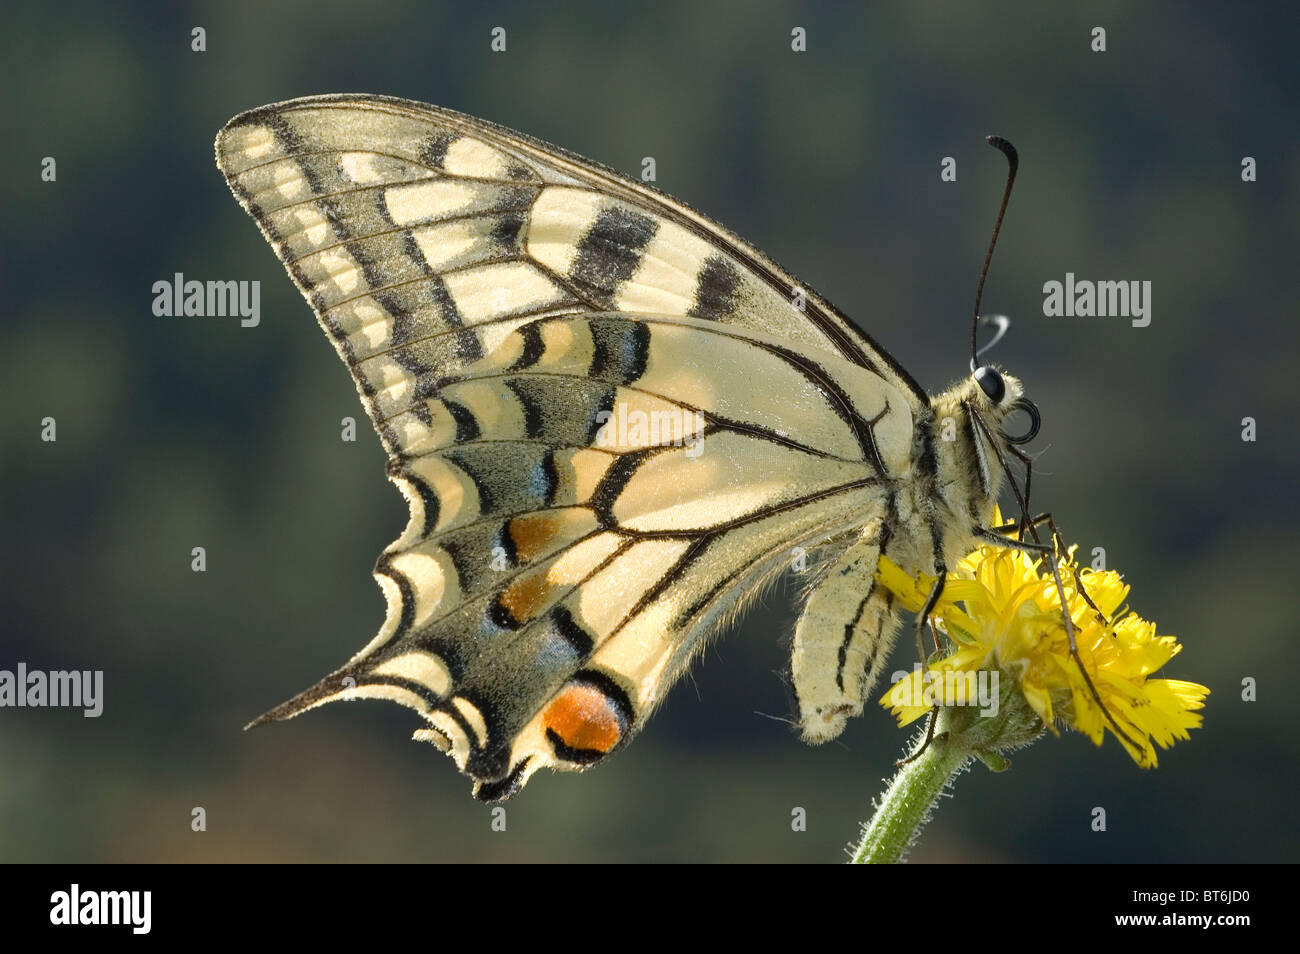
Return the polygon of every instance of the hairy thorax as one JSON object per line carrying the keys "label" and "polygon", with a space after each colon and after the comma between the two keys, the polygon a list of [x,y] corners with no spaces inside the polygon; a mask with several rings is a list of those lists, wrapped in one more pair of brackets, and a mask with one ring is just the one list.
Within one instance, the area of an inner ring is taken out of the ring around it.
{"label": "hairy thorax", "polygon": [[967,378],[931,400],[929,415],[916,426],[915,469],[907,497],[909,513],[904,525],[909,527],[916,542],[915,569],[933,573],[940,564],[950,568],[976,546],[976,529],[989,527],[1005,475],[1001,460],[1005,450],[1003,423],[1024,391],[1018,379],[1004,373],[1005,392],[999,401],[990,400],[973,378]]}

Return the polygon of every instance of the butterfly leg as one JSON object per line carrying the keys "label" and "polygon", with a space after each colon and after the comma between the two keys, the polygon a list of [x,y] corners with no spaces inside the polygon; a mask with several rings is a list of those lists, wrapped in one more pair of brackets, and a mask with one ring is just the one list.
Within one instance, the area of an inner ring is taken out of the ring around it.
{"label": "butterfly leg", "polygon": [[[996,528],[983,529],[978,535],[997,545],[1024,551],[1043,554],[1048,561],[1062,606],[1068,605],[1056,554],[1066,549],[1064,540],[1050,513],[1044,513],[1030,519],[1026,516],[1021,522]],[[1069,612],[1063,612],[1062,616],[1070,654],[1074,660],[1093,699],[1115,732],[1124,742],[1137,751],[1142,751],[1142,747],[1123,729],[1101,697],[1079,654],[1073,621]],[[1027,530],[1038,540],[1036,527],[1045,523],[1050,529],[1054,544],[1032,543],[1001,536],[1000,530],[1016,529],[1022,534]],[[1088,595],[1076,565],[1073,570],[1076,589],[1105,626],[1109,621]]]}
{"label": "butterfly leg", "polygon": [[[1064,538],[1050,513],[1041,513],[1026,523],[1011,523],[989,529],[996,535],[1016,531],[1023,533],[1026,528],[1047,524],[1051,530],[1058,553],[1068,550]],[[1109,626],[1112,620],[1107,617],[1094,602],[1084,586],[1078,566],[1071,567],[1076,589],[1103,625]]]}
{"label": "butterfly leg", "polygon": [[935,730],[940,708],[936,706],[931,709],[927,727],[926,735],[921,745],[912,753],[904,758],[895,761],[896,768],[900,768],[920,757],[929,747],[935,739]]}
{"label": "butterfly leg", "polygon": [[928,656],[924,649],[922,632],[927,624],[932,624],[932,616],[934,609],[942,595],[946,578],[946,567],[941,561],[935,568],[936,578],[922,610],[915,619],[915,637],[918,660],[926,667]]}
{"label": "butterfly leg", "polygon": [[[937,651],[941,651],[941,645],[932,616],[933,611],[942,595],[946,573],[946,566],[940,561],[936,567],[936,579],[925,604],[915,621],[915,632],[917,656],[924,670],[928,669],[928,655],[925,651],[922,636],[923,629],[928,625]],[[925,739],[917,750],[905,758],[896,762],[896,766],[900,767],[920,757],[932,743],[939,709],[936,705],[931,711]]]}
{"label": "butterfly leg", "polygon": [[[1049,512],[1031,518],[1029,508],[1032,473],[1032,458],[1014,445],[1007,445],[1005,449],[1025,466],[1024,492],[1020,489],[1013,478],[1008,481],[1020,509],[1021,517],[1017,523],[993,529],[979,527],[973,528],[977,537],[993,544],[1043,556],[1049,563],[1062,606],[1068,604],[1058,566],[1057,553],[1066,549],[1063,539]],[[1142,748],[1123,730],[1101,698],[1079,655],[1072,618],[1068,612],[1062,612],[1070,652],[1092,697],[1118,736],[1140,752]],[[996,439],[978,414],[975,419],[978,427],[982,428],[1005,473],[1011,473],[1002,442]],[[1074,574],[1078,591],[1098,616],[1106,620],[1084,589],[1076,567]],[[1043,544],[1036,529],[1043,523],[1049,525],[1053,538],[1053,545]],[[1017,530],[1017,538],[1008,538],[997,531]],[[1034,538],[1032,543],[1022,539],[1027,531]]]}

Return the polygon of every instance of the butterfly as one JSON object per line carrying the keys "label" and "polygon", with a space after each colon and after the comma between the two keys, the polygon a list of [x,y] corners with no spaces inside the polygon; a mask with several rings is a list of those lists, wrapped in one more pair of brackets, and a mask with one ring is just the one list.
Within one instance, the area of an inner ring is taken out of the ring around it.
{"label": "butterfly", "polygon": [[255,219],[347,366],[388,456],[387,472],[410,506],[409,524],[374,568],[388,609],[379,633],[340,669],[252,723],[285,719],[330,701],[385,698],[417,710],[427,724],[414,734],[450,755],[484,801],[510,797],[539,769],[583,770],[627,745],[706,641],[800,555],[812,554],[814,571],[793,637],[789,672],[802,737],[813,744],[835,738],[863,705],[897,636],[901,614],[874,575],[882,554],[911,573],[942,574],[984,538],[1005,539],[990,523],[1011,453],[1029,437],[1002,430],[1012,410],[1038,415],[1016,378],[976,361],[972,331],[972,375],[931,398],[886,350],[761,252],[683,203],[568,150],[451,110],[378,95],[328,95],[264,106],[235,116],[216,136],[216,161],[238,201]]}

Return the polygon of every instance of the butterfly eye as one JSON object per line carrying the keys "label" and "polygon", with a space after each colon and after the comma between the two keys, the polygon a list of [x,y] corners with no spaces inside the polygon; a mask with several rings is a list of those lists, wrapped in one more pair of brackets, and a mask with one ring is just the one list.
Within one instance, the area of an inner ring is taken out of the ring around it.
{"label": "butterfly eye", "polygon": [[1000,404],[1006,392],[1005,384],[1001,375],[995,368],[988,366],[983,366],[975,370],[974,377],[987,397],[995,404]]}

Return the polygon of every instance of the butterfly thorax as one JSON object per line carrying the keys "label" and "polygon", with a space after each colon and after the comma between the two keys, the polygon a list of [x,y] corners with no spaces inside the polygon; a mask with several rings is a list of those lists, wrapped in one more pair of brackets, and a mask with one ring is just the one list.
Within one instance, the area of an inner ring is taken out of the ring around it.
{"label": "butterfly thorax", "polygon": [[1005,392],[1000,401],[992,401],[971,376],[931,399],[929,418],[918,422],[917,440],[923,444],[918,455],[919,466],[914,494],[919,513],[923,513],[935,545],[932,565],[915,567],[933,573],[939,560],[949,568],[976,546],[975,529],[989,527],[1005,474],[1000,460],[1004,455],[1003,441],[1003,423],[1024,391],[1018,379],[1004,373]]}

